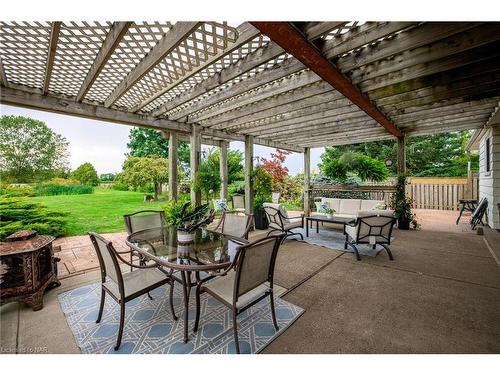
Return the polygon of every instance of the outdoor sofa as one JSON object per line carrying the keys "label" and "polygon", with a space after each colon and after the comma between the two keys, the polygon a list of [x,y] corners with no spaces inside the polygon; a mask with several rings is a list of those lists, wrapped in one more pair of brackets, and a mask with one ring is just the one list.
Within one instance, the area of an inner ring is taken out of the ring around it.
{"label": "outdoor sofa", "polygon": [[385,210],[387,206],[383,200],[375,200],[353,199],[329,198],[322,197],[321,201],[315,202],[316,207],[316,211],[311,214],[315,216],[322,215],[326,215],[326,213],[322,212],[320,207],[323,203],[327,204],[329,208],[335,211],[333,217],[351,218],[355,219],[360,211],[381,210]]}

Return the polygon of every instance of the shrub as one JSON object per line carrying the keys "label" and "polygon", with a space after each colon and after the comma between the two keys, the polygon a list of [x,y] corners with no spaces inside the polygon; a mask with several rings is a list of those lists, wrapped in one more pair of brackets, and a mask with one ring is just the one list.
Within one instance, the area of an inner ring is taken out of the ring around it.
{"label": "shrub", "polygon": [[31,185],[23,184],[21,185],[9,185],[4,188],[1,193],[6,196],[11,197],[33,196],[35,195],[35,193]]}
{"label": "shrub", "polygon": [[9,235],[19,230],[28,229],[36,230],[40,234],[59,236],[64,234],[66,230],[66,224],[65,213],[50,210],[40,203],[30,202],[27,198],[21,197],[8,197],[0,199],[0,211],[2,214],[0,217],[0,240],[4,240]]}
{"label": "shrub", "polygon": [[80,181],[75,179],[67,178],[53,178],[47,183],[58,185],[81,185]]}
{"label": "shrub", "polygon": [[238,180],[228,185],[228,194],[231,196],[235,194],[244,194],[245,192],[245,182],[241,180]]}
{"label": "shrub", "polygon": [[97,186],[99,183],[99,179],[96,171],[93,165],[87,162],[79,166],[76,170],[72,172],[72,177],[78,180],[82,184]]}
{"label": "shrub", "polygon": [[128,191],[129,189],[129,185],[125,183],[120,181],[116,181],[112,186],[113,189],[115,190],[124,191]]}
{"label": "shrub", "polygon": [[35,195],[40,196],[68,195],[92,194],[94,191],[94,187],[89,185],[62,185],[52,184],[40,184],[35,186]]}

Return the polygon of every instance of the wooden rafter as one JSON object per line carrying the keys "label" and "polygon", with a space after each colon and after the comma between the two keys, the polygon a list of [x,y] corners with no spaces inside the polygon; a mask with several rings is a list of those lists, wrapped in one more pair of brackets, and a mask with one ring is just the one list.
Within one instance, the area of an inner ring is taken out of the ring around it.
{"label": "wooden rafter", "polygon": [[402,137],[402,133],[370,100],[366,97],[329,61],[312,45],[307,40],[303,35],[290,24],[285,22],[252,22],[253,25],[259,29],[288,52],[294,56],[304,64],[350,100],[392,134],[397,137]]}
{"label": "wooden rafter", "polygon": [[[223,70],[218,74],[205,80],[202,84],[197,85],[190,90],[178,96],[172,100],[166,103],[152,113],[153,115],[158,116],[171,109],[179,106],[225,83],[278,56],[283,53],[283,49],[273,43],[272,43],[265,47],[249,54],[244,58],[235,64]],[[184,116],[184,111],[182,111],[173,118],[180,118]],[[195,107],[190,106],[192,109],[201,107],[197,102]]]}
{"label": "wooden rafter", "polygon": [[196,74],[215,62],[216,61],[231,53],[253,39],[261,33],[254,27],[248,23],[244,23],[237,28],[238,34],[237,40],[227,49],[223,53],[211,57],[190,72],[191,73],[180,80],[176,81],[171,84],[166,86],[143,101],[131,110],[132,112],[136,112],[177,85],[188,79],[192,76]]}
{"label": "wooden rafter", "polygon": [[1,58],[0,59],[0,85],[3,85],[4,87],[8,87],[8,82],[6,74],[4,68]]}
{"label": "wooden rafter", "polygon": [[[271,72],[264,71],[247,80],[235,84],[229,89],[182,109],[176,113],[174,119],[185,117],[194,112],[249,90],[256,87],[262,86],[304,69],[304,65],[297,60],[284,62],[279,66],[274,67]],[[342,48],[329,53],[345,52],[349,50],[359,48],[364,45],[375,42],[380,38],[408,28],[416,23],[392,23],[379,25],[374,23],[362,28],[362,37],[355,33],[356,39],[349,43],[341,41],[347,38],[346,34],[341,36],[339,41],[333,39],[325,44],[323,50],[331,50],[333,44],[338,42],[342,44]],[[216,87],[218,83],[215,78],[213,83],[206,81],[196,86],[186,95],[182,95],[167,103],[161,108],[152,114],[156,116],[160,115],[169,109],[174,108]],[[226,103],[219,109],[204,111],[200,117],[196,116],[196,120],[204,118],[208,114],[212,115],[244,106],[251,102],[273,96],[271,90],[266,96],[266,91],[262,92],[260,90],[249,96],[248,100],[237,100],[233,102]],[[296,84],[290,86],[290,90],[294,89],[303,85],[321,81],[321,78],[312,72],[304,72],[296,82]],[[245,71],[238,65],[225,69],[220,73],[222,78],[229,75],[233,78]],[[283,81],[282,83],[276,83],[276,94],[283,93],[292,82]],[[257,50],[253,55],[246,58],[253,63],[266,60],[259,56]],[[273,43],[265,49],[272,47],[278,49],[277,55],[283,53],[283,48]],[[221,78],[220,82],[227,82]]]}
{"label": "wooden rafter", "polygon": [[55,21],[57,22],[52,22],[51,27],[50,40],[49,45],[46,62],[45,74],[43,88],[43,92],[45,95],[48,91],[53,68],[54,61],[58,43],[61,25],[63,23]]}
{"label": "wooden rafter", "polygon": [[346,23],[344,20],[340,22],[321,22],[307,23],[303,31],[306,36],[308,40],[312,40],[316,39],[332,30],[333,30]]}
{"label": "wooden rafter", "polygon": [[104,103],[105,107],[109,107],[114,103],[131,87],[157,64],[186,38],[190,34],[198,28],[203,23],[199,22],[177,22],[153,48],[121,82],[113,91],[109,96]]}
{"label": "wooden rafter", "polygon": [[77,94],[77,101],[81,101],[85,96],[111,56],[133,22],[115,22],[108,33],[91,67],[88,72],[86,77]]}

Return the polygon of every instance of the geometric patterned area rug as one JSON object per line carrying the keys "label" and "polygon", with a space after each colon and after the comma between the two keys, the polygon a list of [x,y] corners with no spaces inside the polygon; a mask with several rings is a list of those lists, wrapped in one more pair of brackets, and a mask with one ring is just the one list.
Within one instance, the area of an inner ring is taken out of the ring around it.
{"label": "geometric patterned area rug", "polygon": [[[163,286],[151,291],[152,301],[145,294],[127,303],[122,343],[118,351],[114,350],[119,323],[119,305],[107,295],[102,319],[99,325],[95,323],[98,312],[101,291],[100,282],[58,294],[58,298],[70,328],[82,353],[89,354],[107,353],[112,354],[128,353],[141,354],[167,353],[178,354],[230,354],[235,352],[230,310],[207,293],[201,294],[201,305],[200,326],[196,334],[192,330],[195,315],[194,290],[192,290],[189,307],[189,342],[183,343],[183,304],[181,287],[176,284],[174,291],[174,307],[178,320],[174,321],[171,316],[168,298],[168,286]],[[264,299],[238,316],[238,333],[241,353],[253,354],[261,351],[292,324],[305,310],[278,297],[287,290],[275,285],[275,305],[279,331],[275,332],[270,311],[269,298]]]}
{"label": "geometric patterned area rug", "polygon": [[[316,228],[314,224],[312,229],[309,229],[309,237],[306,237],[306,232],[305,228],[297,228],[292,231],[303,234],[304,238],[304,242],[343,252],[355,253],[354,251],[349,245],[347,249],[344,250],[345,236],[341,230],[322,227],[320,226],[319,233],[316,233]],[[379,245],[374,251],[371,245],[360,244],[356,246],[360,255],[374,257],[384,249]],[[292,238],[300,240],[300,236],[295,236]]]}

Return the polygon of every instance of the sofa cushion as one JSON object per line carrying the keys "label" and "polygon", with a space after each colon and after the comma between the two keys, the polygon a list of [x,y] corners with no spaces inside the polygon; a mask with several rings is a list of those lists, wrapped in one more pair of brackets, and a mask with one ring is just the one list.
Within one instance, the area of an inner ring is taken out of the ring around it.
{"label": "sofa cushion", "polygon": [[380,200],[361,200],[361,205],[360,210],[362,211],[373,210],[378,208],[377,205],[384,206],[385,209],[385,205],[384,201]]}
{"label": "sofa cushion", "polygon": [[357,218],[357,214],[353,214],[339,213],[340,214],[335,214],[334,213],[333,218],[348,218],[353,219]]}
{"label": "sofa cushion", "polygon": [[339,211],[336,211],[340,214],[345,214],[356,215],[357,213],[360,209],[361,204],[361,200],[359,199],[340,199],[340,206]]}
{"label": "sofa cushion", "polygon": [[340,199],[336,198],[322,198],[321,201],[321,203],[327,203],[330,209],[332,209],[336,212],[339,212],[340,208]]}

